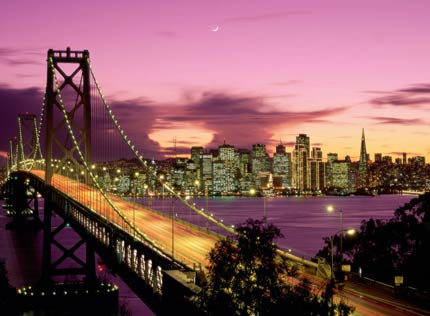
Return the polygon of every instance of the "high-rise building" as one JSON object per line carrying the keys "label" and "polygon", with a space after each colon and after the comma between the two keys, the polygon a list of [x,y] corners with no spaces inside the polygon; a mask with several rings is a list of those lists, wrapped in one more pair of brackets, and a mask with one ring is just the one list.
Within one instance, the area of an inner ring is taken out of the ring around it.
{"label": "high-rise building", "polygon": [[308,171],[308,177],[309,189],[314,192],[321,191],[326,187],[326,163],[313,159],[312,158],[309,162]]}
{"label": "high-rise building", "polygon": [[212,191],[213,177],[213,165],[212,167],[213,155],[210,153],[204,153],[201,159],[200,170],[201,178],[200,176],[201,186],[202,190],[206,193],[211,193]]}
{"label": "high-rise building", "polygon": [[194,162],[196,166],[198,166],[200,165],[200,161],[202,154],[203,156],[204,151],[203,147],[198,146],[194,146],[192,147],[191,148],[191,158]]}
{"label": "high-rise building", "polygon": [[253,145],[252,146],[252,158],[265,158],[267,155],[266,148],[265,144],[255,144]]}
{"label": "high-rise building", "polygon": [[392,164],[393,162],[392,156],[389,156],[387,155],[382,157],[382,161],[387,164]]}
{"label": "high-rise building", "polygon": [[236,155],[234,146],[230,145],[225,143],[218,147],[218,155],[217,159],[213,160],[213,193],[218,194],[229,192],[234,192],[237,190],[236,167]]}
{"label": "high-rise building", "polygon": [[351,163],[349,160],[345,159],[346,160],[337,160],[332,162],[332,183],[333,187],[340,189],[348,193],[351,189],[350,174],[350,167]]}
{"label": "high-rise building", "polygon": [[320,147],[312,147],[312,149],[311,158],[318,161],[322,161],[323,155],[323,154]]}
{"label": "high-rise building", "polygon": [[280,144],[276,147],[276,151],[273,156],[273,161],[272,170],[273,174],[274,184],[276,188],[284,188],[291,187],[291,153],[286,153],[284,145]]}
{"label": "high-rise building", "polygon": [[329,187],[333,186],[332,181],[332,162],[338,160],[338,154],[336,153],[328,153],[327,155],[326,174],[326,186]]}
{"label": "high-rise building", "polygon": [[226,172],[225,165],[224,167],[224,162],[221,160],[215,159],[212,164],[213,170],[213,180],[212,193],[216,195],[221,195],[221,193],[225,192],[225,181],[226,175],[225,177]]}
{"label": "high-rise building", "polygon": [[364,132],[364,128],[363,127],[362,132],[361,142],[360,157],[358,169],[358,188],[362,188],[367,187],[368,179],[368,156],[366,148],[365,136]]}
{"label": "high-rise building", "polygon": [[198,181],[200,188],[203,188],[203,184],[201,180],[201,173],[200,169],[201,163],[201,158],[204,152],[204,151],[203,147],[199,146],[195,146],[191,147],[191,160],[193,160],[196,169],[195,172],[195,181]]}
{"label": "high-rise building", "polygon": [[305,134],[298,134],[300,135],[296,136],[296,147],[299,146],[301,146],[305,148],[307,152],[308,157],[309,157],[310,151],[310,138]]}
{"label": "high-rise building", "polygon": [[268,166],[267,159],[267,155],[266,148],[264,144],[254,144],[252,147],[251,160],[252,174],[255,180],[256,186],[260,187],[259,179],[258,176],[260,172],[264,172],[269,171]]}
{"label": "high-rise building", "polygon": [[403,164],[407,164],[407,153],[403,153]]}
{"label": "high-rise building", "polygon": [[374,161],[375,163],[379,163],[382,162],[382,153],[375,153],[374,156]]}
{"label": "high-rise building", "polygon": [[310,190],[315,192],[316,191],[320,191],[324,189],[326,185],[326,170],[325,165],[322,161],[323,154],[320,147],[312,147],[311,157],[308,159],[307,174],[308,177],[307,182]]}
{"label": "high-rise building", "polygon": [[229,161],[229,162],[233,162],[235,158],[235,149],[233,145],[229,145],[224,142],[224,144],[219,146],[218,150],[219,154],[219,159],[220,159],[226,162]]}
{"label": "high-rise building", "polygon": [[293,187],[299,190],[309,190],[308,179],[308,159],[310,156],[310,142],[309,137],[305,134],[299,134],[296,138],[296,144],[292,156],[293,167],[292,170],[292,177]]}
{"label": "high-rise building", "polygon": [[231,167],[226,166],[224,161],[220,159],[213,160],[213,194],[219,194],[236,192],[238,189],[238,184],[237,180],[235,176],[234,168],[229,168]]}
{"label": "high-rise building", "polygon": [[423,156],[416,156],[409,158],[410,165],[411,164],[415,166],[420,166],[424,167],[425,165],[425,157]]}
{"label": "high-rise building", "polygon": [[236,167],[239,171],[240,177],[244,177],[247,176],[250,171],[250,157],[251,155],[249,150],[245,149],[238,149],[236,153],[235,159]]}
{"label": "high-rise building", "polygon": [[327,156],[327,162],[331,163],[336,160],[338,160],[338,153],[328,153]]}
{"label": "high-rise building", "polygon": [[276,154],[285,154],[286,152],[285,146],[281,143],[277,145],[276,148]]}
{"label": "high-rise building", "polygon": [[182,188],[183,189],[184,189],[187,194],[191,194],[199,191],[200,189],[200,177],[198,172],[197,171],[197,167],[195,163],[192,159],[189,159],[186,163],[186,165],[184,177],[184,184]]}

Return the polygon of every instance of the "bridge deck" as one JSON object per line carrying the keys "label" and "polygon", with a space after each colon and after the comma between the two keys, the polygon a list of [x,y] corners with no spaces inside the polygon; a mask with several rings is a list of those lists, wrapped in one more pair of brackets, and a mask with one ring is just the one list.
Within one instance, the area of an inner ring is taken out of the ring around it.
{"label": "bridge deck", "polygon": [[[157,213],[143,206],[125,200],[113,194],[108,194],[113,205],[127,218],[129,222],[134,224],[138,231],[152,241],[168,256],[172,256],[172,219]],[[173,240],[174,250],[174,258],[192,268],[194,264],[204,267],[208,264],[208,260],[207,255],[219,239],[214,235],[179,221],[174,221],[174,236]],[[121,228],[124,228],[124,222],[118,214],[109,204],[98,190],[89,186],[64,176],[54,174],[51,181],[52,186],[67,195],[72,199],[88,207],[91,211],[95,212]],[[46,173],[42,170],[33,170],[29,172],[44,181]]]}

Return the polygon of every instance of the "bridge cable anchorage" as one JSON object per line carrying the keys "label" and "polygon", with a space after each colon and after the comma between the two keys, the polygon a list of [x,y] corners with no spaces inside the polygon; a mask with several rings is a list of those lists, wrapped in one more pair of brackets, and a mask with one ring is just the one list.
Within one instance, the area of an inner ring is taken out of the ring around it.
{"label": "bridge cable anchorage", "polygon": [[70,136],[77,150],[79,156],[86,170],[87,171],[96,187],[112,209],[118,214],[121,219],[124,223],[144,241],[162,253],[162,249],[151,240],[138,230],[128,219],[114,204],[103,189],[102,189],[84,156],[80,148],[70,123],[67,112],[65,108],[63,100],[59,86],[58,80],[55,73],[55,69],[52,57],[50,57],[48,61],[52,71],[54,79],[56,91],[58,96],[60,108],[64,116],[65,122]]}

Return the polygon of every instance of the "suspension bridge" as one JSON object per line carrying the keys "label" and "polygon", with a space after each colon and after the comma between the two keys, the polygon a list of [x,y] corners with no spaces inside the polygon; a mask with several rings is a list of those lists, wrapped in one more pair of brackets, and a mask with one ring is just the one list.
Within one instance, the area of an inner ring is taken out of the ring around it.
{"label": "suspension bridge", "polygon": [[[49,282],[58,275],[80,274],[89,280],[96,279],[95,262],[95,252],[142,297],[149,294],[153,301],[182,300],[196,290],[199,280],[203,280],[209,252],[225,234],[235,234],[234,226],[225,224],[221,219],[217,219],[206,209],[198,206],[176,191],[156,166],[142,156],[133,141],[138,135],[129,136],[123,128],[108,103],[94,74],[88,51],[73,51],[69,47],[65,50],[49,50],[47,56],[47,83],[39,118],[31,114],[23,114],[18,117],[18,137],[10,141],[8,157],[8,177],[3,186],[3,193],[8,199],[8,214],[16,220],[31,216],[42,221],[44,237],[42,281]],[[318,264],[279,250],[279,254],[285,257],[304,271],[315,275],[330,277],[329,267],[322,263]],[[170,211],[157,210],[155,205],[144,205],[138,197],[161,193],[170,197],[167,203]],[[65,247],[57,237],[60,231],[70,225],[82,239],[71,247]],[[175,215],[174,208],[180,207],[188,209],[195,220],[184,221]],[[118,190],[120,181],[129,181],[135,198],[123,194]],[[52,217],[54,213],[64,220],[62,224],[54,228],[52,224]],[[52,250],[53,246],[64,252],[61,257],[53,261]],[[85,244],[85,260],[75,255],[75,251]],[[64,266],[65,259],[70,259],[77,263],[75,267]],[[39,214],[39,201],[43,197],[43,214]],[[125,163],[130,176],[123,176]],[[200,219],[206,223],[204,227],[196,224]]]}

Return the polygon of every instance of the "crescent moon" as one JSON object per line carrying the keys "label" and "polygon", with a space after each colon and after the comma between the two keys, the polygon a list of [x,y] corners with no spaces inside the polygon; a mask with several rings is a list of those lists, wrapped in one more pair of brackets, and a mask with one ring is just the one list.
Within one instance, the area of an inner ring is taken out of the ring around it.
{"label": "crescent moon", "polygon": [[214,32],[220,31],[219,30],[219,26],[218,25],[216,26],[211,30]]}

